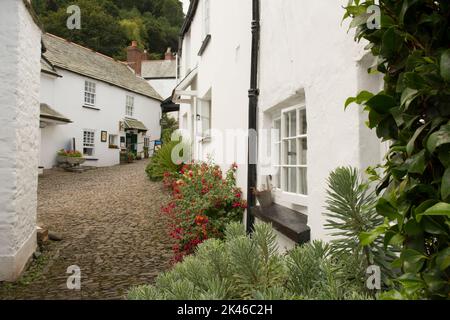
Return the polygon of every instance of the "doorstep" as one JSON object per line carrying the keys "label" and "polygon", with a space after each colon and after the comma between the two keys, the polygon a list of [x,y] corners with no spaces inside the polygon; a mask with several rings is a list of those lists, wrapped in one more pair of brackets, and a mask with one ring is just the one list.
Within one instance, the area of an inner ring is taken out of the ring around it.
{"label": "doorstep", "polygon": [[303,244],[310,241],[310,229],[307,225],[307,216],[289,208],[277,204],[273,204],[268,207],[256,207],[254,213],[256,217],[265,222],[271,223],[275,229],[293,241],[298,244]]}

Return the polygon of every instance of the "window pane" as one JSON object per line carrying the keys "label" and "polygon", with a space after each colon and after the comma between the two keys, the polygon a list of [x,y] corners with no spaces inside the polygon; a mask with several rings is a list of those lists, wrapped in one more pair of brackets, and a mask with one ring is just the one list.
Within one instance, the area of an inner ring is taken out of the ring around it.
{"label": "window pane", "polygon": [[288,178],[289,176],[288,190],[286,191],[293,193],[297,193],[297,168],[288,168]]}
{"label": "window pane", "polygon": [[307,140],[306,138],[303,138],[299,139],[299,152],[300,150],[299,159],[299,164],[302,165],[307,165]]}
{"label": "window pane", "polygon": [[284,156],[285,161],[284,165],[297,165],[297,148],[296,139],[292,139],[290,140],[284,141],[285,153],[285,158]]}
{"label": "window pane", "polygon": [[295,109],[294,111],[290,112],[290,114],[289,135],[290,137],[294,137],[297,136],[297,113]]}
{"label": "window pane", "polygon": [[299,111],[300,115],[300,134],[307,134],[307,122],[306,113],[306,109],[303,109]]}
{"label": "window pane", "polygon": [[306,195],[308,194],[307,181],[307,168],[298,168],[299,176],[299,180],[298,189],[300,194]]}

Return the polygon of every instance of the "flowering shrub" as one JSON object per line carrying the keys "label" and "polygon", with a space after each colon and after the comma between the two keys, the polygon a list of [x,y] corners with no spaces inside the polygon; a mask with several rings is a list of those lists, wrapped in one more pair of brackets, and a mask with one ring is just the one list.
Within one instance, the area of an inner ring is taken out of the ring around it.
{"label": "flowering shrub", "polygon": [[63,156],[67,157],[80,158],[82,157],[82,153],[79,151],[73,150],[75,151],[69,150],[60,149],[62,150],[58,151],[58,156]]}
{"label": "flowering shrub", "polygon": [[170,217],[171,225],[171,236],[178,241],[174,246],[175,261],[180,261],[187,255],[191,254],[199,244],[210,238],[222,238],[227,224],[233,221],[241,221],[247,203],[242,198],[242,192],[236,185],[235,174],[238,166],[234,165],[226,172],[225,178],[219,166],[203,163],[184,165],[179,173],[165,173],[164,178],[164,184],[172,191],[172,200],[161,210]]}

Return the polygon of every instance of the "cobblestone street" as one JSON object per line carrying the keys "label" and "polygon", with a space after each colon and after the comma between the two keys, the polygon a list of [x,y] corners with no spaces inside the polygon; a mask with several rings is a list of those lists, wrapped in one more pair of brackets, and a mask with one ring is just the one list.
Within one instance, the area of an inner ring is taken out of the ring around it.
{"label": "cobblestone street", "polygon": [[[149,181],[145,174],[146,161],[142,160],[132,164],[98,169],[81,173],[72,173],[52,170],[48,171],[39,179],[38,202],[38,224],[61,235],[63,240],[59,242],[50,241],[42,250],[42,255],[35,261],[17,284],[0,284],[0,299],[122,299],[131,286],[152,282],[156,275],[170,266],[171,252],[171,240],[167,235],[165,216],[160,216],[160,208],[166,197],[161,184]],[[72,265],[80,266],[81,272],[81,290],[68,290],[66,283],[68,275],[67,268]]]}

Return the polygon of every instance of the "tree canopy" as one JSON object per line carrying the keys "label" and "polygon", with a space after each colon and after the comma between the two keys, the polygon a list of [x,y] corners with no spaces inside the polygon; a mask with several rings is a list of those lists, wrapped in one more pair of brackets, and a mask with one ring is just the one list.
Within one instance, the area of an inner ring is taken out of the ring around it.
{"label": "tree canopy", "polygon": [[[33,0],[33,6],[41,20],[46,31],[120,60],[126,58],[126,48],[132,40],[137,40],[141,49],[147,49],[153,59],[160,58],[168,47],[172,47],[174,51],[178,49],[178,36],[184,17],[182,9],[182,3],[178,0]],[[81,30],[71,30],[67,28],[66,23],[70,15],[67,11],[67,7],[74,4],[81,8]]]}

